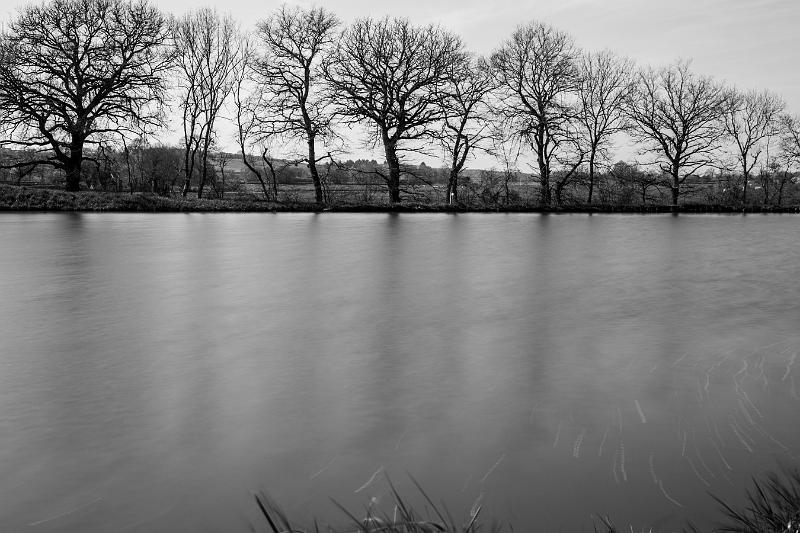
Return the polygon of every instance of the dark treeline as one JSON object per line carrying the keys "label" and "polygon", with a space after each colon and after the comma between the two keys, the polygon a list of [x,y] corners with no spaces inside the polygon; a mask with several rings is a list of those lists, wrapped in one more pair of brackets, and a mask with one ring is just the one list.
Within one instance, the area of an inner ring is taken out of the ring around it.
{"label": "dark treeline", "polygon": [[[569,35],[535,20],[521,25],[486,58],[467,51],[459,36],[437,25],[419,26],[406,19],[360,19],[346,25],[324,8],[279,7],[249,30],[211,9],[198,9],[176,19],[141,0],[51,0],[21,9],[0,34],[0,180],[17,184],[62,182],[67,191],[89,189],[219,198],[235,194],[275,201],[291,199],[321,204],[402,202],[453,203],[465,206],[534,205],[542,206],[679,204],[686,203],[771,207],[798,203],[800,168],[800,117],[788,113],[781,97],[768,91],[742,91],[695,72],[685,59],[661,67],[640,66],[610,51],[592,52],[578,49]],[[364,129],[370,146],[383,150],[383,161],[343,160],[343,154],[361,147],[346,143]],[[169,117],[177,117],[182,135],[178,147],[159,144]],[[620,161],[613,151],[619,143],[631,143],[637,152],[636,161]],[[490,170],[470,169],[476,157],[496,162]],[[234,126],[230,138],[219,138],[223,121]],[[441,169],[416,163],[440,156]],[[235,143],[235,154],[220,150]]]}

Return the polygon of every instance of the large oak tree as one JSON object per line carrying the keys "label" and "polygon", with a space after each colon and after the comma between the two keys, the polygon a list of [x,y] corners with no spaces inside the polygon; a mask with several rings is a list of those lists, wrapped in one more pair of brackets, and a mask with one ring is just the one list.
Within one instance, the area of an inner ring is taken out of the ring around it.
{"label": "large oak tree", "polygon": [[337,47],[324,67],[325,75],[337,95],[338,113],[347,120],[354,122],[367,121],[373,128],[373,139],[383,144],[389,172],[386,178],[390,202],[395,203],[401,201],[400,178],[401,152],[417,149],[414,143],[435,137],[440,130],[438,126],[446,115],[446,109],[441,104],[445,84],[449,81],[453,71],[452,65],[462,63],[464,54],[462,42],[457,36],[437,26],[417,27],[406,19],[385,19],[377,20],[367,18],[358,20],[344,31]]}
{"label": "large oak tree", "polygon": [[637,82],[626,104],[626,112],[635,125],[630,131],[631,136],[642,143],[643,149],[654,157],[662,172],[669,175],[673,209],[677,209],[681,187],[689,177],[696,175],[700,170],[715,165],[720,157],[717,153],[724,131],[721,121],[727,94],[722,86],[709,77],[696,75],[690,69],[689,62],[681,61],[658,70],[648,69],[640,71],[637,76]]}
{"label": "large oak tree", "polygon": [[82,166],[87,146],[104,137],[118,135],[143,124],[153,124],[159,121],[158,103],[162,100],[164,92],[164,75],[170,66],[167,19],[146,1],[104,0],[51,0],[42,4],[24,7],[10,23],[0,37],[0,107],[6,110],[2,123],[4,145],[37,150],[37,163],[50,165],[66,172],[66,190],[76,191],[80,188]]}

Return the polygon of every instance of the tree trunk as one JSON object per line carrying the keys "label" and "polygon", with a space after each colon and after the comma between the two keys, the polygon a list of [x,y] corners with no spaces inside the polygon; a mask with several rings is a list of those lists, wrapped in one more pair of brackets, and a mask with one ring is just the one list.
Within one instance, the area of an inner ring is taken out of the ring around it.
{"label": "tree trunk", "polygon": [[546,131],[543,125],[540,124],[537,128],[536,134],[534,140],[535,146],[532,147],[535,149],[540,175],[540,204],[543,206],[550,206],[552,199],[550,184],[550,171],[549,160],[547,152],[548,145]]}
{"label": "tree trunk", "polygon": [[202,197],[208,174],[208,152],[210,141],[210,137],[206,140],[201,153],[201,173],[200,180],[198,186],[198,192],[197,197],[198,199],[203,198]]}
{"label": "tree trunk", "polygon": [[745,171],[743,181],[744,179],[743,188],[742,204],[745,208],[747,204],[747,196],[748,186],[749,176],[747,172],[746,173]]}
{"label": "tree trunk", "polygon": [[260,184],[264,194],[265,199],[269,201],[269,193],[261,173],[257,169],[247,158],[246,150],[243,144],[240,144],[241,154],[242,159],[243,163],[257,178]]}
{"label": "tree trunk", "polygon": [[400,175],[399,162],[395,161],[390,163],[389,174],[389,194],[391,203],[400,203],[401,200],[400,195]]}
{"label": "tree trunk", "polygon": [[389,194],[390,203],[400,203],[400,170],[399,159],[396,150],[396,142],[388,137],[388,133],[384,132],[383,136],[386,159],[389,170],[389,178],[387,183]]}
{"label": "tree trunk", "polygon": [[590,155],[589,164],[589,183],[588,202],[587,200],[588,205],[591,205],[593,200],[594,178],[595,164],[595,150],[592,150]]}
{"label": "tree trunk", "polygon": [[70,156],[64,163],[64,167],[66,178],[65,190],[74,192],[79,191],[82,174],[83,148],[83,143],[78,139],[73,138],[70,148]]}
{"label": "tree trunk", "polygon": [[786,176],[783,177],[785,178],[781,180],[778,187],[777,203],[777,207],[781,207],[783,196],[784,187],[787,181]]}
{"label": "tree trunk", "polygon": [[220,174],[222,182],[222,186],[219,192],[219,197],[224,200],[226,176],[225,173],[226,160],[223,155],[221,155],[219,164],[220,168]]}
{"label": "tree trunk", "polygon": [[679,166],[673,163],[672,172],[672,182],[671,186],[672,204],[672,211],[677,213],[678,209],[678,204],[680,192]]}
{"label": "tree trunk", "polygon": [[185,197],[187,196],[191,186],[191,180],[194,169],[194,153],[191,148],[187,147],[184,156],[184,182],[182,188],[182,196]]}
{"label": "tree trunk", "polygon": [[566,184],[566,180],[563,180],[556,183],[555,191],[556,203],[557,207],[562,207],[563,201],[563,190]]}
{"label": "tree trunk", "polygon": [[447,187],[446,192],[446,200],[449,205],[452,191],[452,174],[448,179]]}
{"label": "tree trunk", "polygon": [[271,190],[272,188],[274,201],[278,202],[277,176],[273,163],[267,155],[266,148],[262,153],[261,157],[263,162],[270,171]]}
{"label": "tree trunk", "polygon": [[538,159],[540,174],[540,204],[543,206],[550,206],[552,199],[550,187],[550,176],[549,167],[542,157],[543,156],[539,156]]}
{"label": "tree trunk", "polygon": [[322,186],[316,164],[315,145],[315,139],[314,135],[310,134],[308,136],[308,168],[311,175],[315,191],[315,199],[317,204],[324,204],[324,198]]}
{"label": "tree trunk", "polygon": [[81,170],[82,161],[79,159],[77,160],[71,159],[64,166],[66,178],[65,190],[68,191],[75,192],[80,190]]}
{"label": "tree trunk", "polygon": [[184,182],[181,188],[181,192],[183,197],[187,196],[190,189],[192,173],[193,175],[194,165],[192,147],[187,143],[184,154]]}
{"label": "tree trunk", "polygon": [[458,181],[459,173],[457,169],[451,167],[448,181],[447,194],[447,198],[448,204],[452,193],[453,204],[458,204]]}

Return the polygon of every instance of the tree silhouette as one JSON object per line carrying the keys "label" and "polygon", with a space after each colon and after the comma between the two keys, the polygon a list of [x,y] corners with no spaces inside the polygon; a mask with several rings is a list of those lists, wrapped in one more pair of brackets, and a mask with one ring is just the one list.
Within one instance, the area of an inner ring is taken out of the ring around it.
{"label": "tree silhouette", "polygon": [[390,203],[400,202],[400,152],[420,151],[414,142],[435,137],[439,130],[438,125],[445,116],[445,108],[441,104],[442,90],[452,74],[452,66],[463,59],[463,45],[458,37],[436,26],[416,27],[406,19],[376,19],[360,19],[344,31],[338,46],[324,67],[326,77],[337,94],[338,114],[351,122],[366,121],[374,127],[373,140],[382,142],[389,171],[388,176],[384,176],[388,187]]}
{"label": "tree silhouette", "polygon": [[119,135],[138,127],[160,122],[159,106],[164,96],[164,75],[171,65],[167,21],[159,11],[144,1],[106,0],[52,0],[43,4],[24,7],[0,37],[0,107],[7,111],[1,120],[4,134],[2,144],[9,146],[29,148],[37,151],[37,163],[50,165],[66,172],[66,190],[75,191],[80,187],[81,171],[87,145],[99,142],[104,137]]}
{"label": "tree silhouette", "polygon": [[653,155],[661,170],[671,176],[672,207],[677,209],[681,188],[686,179],[697,174],[700,169],[715,165],[717,158],[717,153],[724,130],[720,123],[726,97],[723,87],[710,78],[694,74],[685,60],[658,70],[649,69],[641,71],[638,75],[637,83],[626,105],[626,112],[635,125],[630,131],[633,138],[643,143],[645,151]]}

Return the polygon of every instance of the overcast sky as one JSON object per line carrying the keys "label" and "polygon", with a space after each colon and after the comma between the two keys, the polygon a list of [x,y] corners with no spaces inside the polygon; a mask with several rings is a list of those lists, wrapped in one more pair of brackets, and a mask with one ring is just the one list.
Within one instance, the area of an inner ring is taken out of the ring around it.
{"label": "overcast sky", "polygon": [[[712,75],[744,88],[768,88],[782,94],[794,112],[800,112],[800,0],[522,0],[504,2],[483,0],[328,0],[324,2],[289,2],[305,5],[321,5],[333,11],[347,22],[361,16],[405,16],[418,23],[439,23],[461,35],[468,47],[479,53],[489,54],[519,23],[533,19],[549,23],[573,35],[578,45],[590,49],[608,48],[631,57],[640,63],[657,65],[670,62],[679,57],[694,59],[694,70]],[[269,1],[217,0],[208,4],[224,12],[228,11],[246,25],[266,16],[279,3]],[[165,10],[180,13],[200,5],[196,0],[163,0],[156,3]]]}
{"label": "overcast sky", "polygon": [[[405,16],[417,23],[439,23],[461,35],[468,47],[477,53],[488,54],[511,33],[518,24],[533,19],[549,23],[571,34],[579,46],[593,50],[608,48],[630,57],[640,64],[662,65],[678,58],[692,59],[694,71],[712,76],[744,89],[771,89],[784,97],[792,113],[800,113],[800,0],[522,0],[506,2],[492,2],[487,0],[329,0],[323,2],[300,1],[288,2],[304,5],[321,5],[336,13],[346,22],[362,16]],[[205,5],[230,13],[246,27],[251,26],[280,4],[276,1],[209,0]],[[205,4],[192,0],[162,0],[155,3],[164,10],[177,14]],[[0,11],[6,20],[16,7],[26,3],[11,0]]]}
{"label": "overcast sky", "polygon": [[[362,16],[405,16],[418,23],[439,23],[461,35],[469,48],[479,53],[489,54],[519,23],[533,19],[549,23],[571,34],[579,45],[588,49],[610,48],[643,64],[664,64],[680,57],[694,59],[694,70],[713,75],[743,88],[769,88],[784,96],[793,112],[800,112],[800,0],[522,0],[507,2],[493,2],[486,0],[332,0],[313,2],[303,0],[291,2],[306,5],[321,5],[333,11],[346,21]],[[229,12],[247,26],[264,17],[280,3],[275,1],[210,0],[205,4],[224,12]],[[163,9],[178,14],[204,4],[195,0],[161,0],[154,3]],[[0,10],[7,20],[14,8],[28,3],[13,0]]]}

